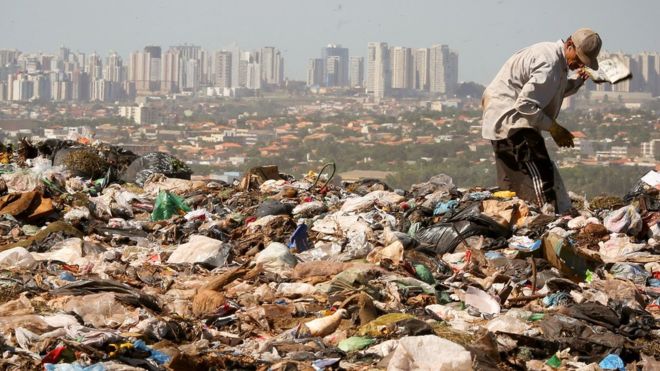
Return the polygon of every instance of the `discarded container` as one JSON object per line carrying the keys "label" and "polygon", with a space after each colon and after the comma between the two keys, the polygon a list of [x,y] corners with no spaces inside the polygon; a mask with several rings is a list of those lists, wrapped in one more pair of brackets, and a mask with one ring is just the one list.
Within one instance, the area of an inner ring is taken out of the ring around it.
{"label": "discarded container", "polygon": [[488,314],[498,314],[501,309],[500,305],[497,300],[482,290],[469,286],[467,289],[465,296],[465,304],[477,308],[481,313]]}

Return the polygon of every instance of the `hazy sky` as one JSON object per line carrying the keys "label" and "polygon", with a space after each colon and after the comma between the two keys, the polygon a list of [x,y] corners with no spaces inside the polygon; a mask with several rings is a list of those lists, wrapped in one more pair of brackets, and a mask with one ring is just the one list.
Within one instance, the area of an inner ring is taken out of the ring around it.
{"label": "hazy sky", "polygon": [[395,46],[426,47],[436,43],[447,44],[459,53],[459,80],[487,83],[510,54],[523,47],[538,41],[552,41],[567,37],[578,27],[588,26],[600,33],[606,49],[631,53],[647,50],[660,51],[660,0],[630,1],[614,0],[544,1],[502,0],[488,1],[347,0],[343,1],[286,0],[241,1],[207,0],[163,1],[151,0],[0,0],[0,48],[16,48],[23,51],[55,52],[60,45],[87,52],[95,51],[105,56],[109,50],[115,50],[124,56],[149,44],[167,46],[187,42],[213,50],[222,48],[234,42],[246,50],[271,45],[282,49],[285,59],[285,76],[303,80],[308,59],[319,56],[321,47],[329,43],[338,43],[349,48],[351,55],[365,56],[368,41],[383,41]]}

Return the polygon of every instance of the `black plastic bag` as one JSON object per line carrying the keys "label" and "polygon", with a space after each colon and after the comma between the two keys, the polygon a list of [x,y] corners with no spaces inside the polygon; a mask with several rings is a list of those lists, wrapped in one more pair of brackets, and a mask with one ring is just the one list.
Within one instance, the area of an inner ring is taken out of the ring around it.
{"label": "black plastic bag", "polygon": [[185,163],[173,156],[162,152],[152,152],[139,157],[132,162],[128,167],[121,178],[124,182],[135,183],[143,187],[148,177],[152,174],[156,173],[160,173],[169,178],[191,179],[192,171]]}
{"label": "black plastic bag", "polygon": [[291,215],[293,208],[292,204],[287,204],[274,200],[266,200],[259,205],[256,210],[256,217],[259,218],[270,215]]}
{"label": "black plastic bag", "polygon": [[501,225],[491,218],[481,213],[479,203],[474,203],[457,210],[449,216],[442,222],[421,230],[414,236],[421,244],[419,249],[432,251],[436,254],[440,255],[453,252],[460,242],[469,237],[479,235],[493,238],[504,237],[508,238],[511,234],[509,229]]}

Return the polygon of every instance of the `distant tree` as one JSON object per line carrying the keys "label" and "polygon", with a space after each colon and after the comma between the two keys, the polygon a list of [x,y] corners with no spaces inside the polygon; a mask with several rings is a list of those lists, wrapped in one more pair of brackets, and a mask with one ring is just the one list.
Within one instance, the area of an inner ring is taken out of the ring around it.
{"label": "distant tree", "polygon": [[456,95],[463,98],[468,97],[475,98],[479,99],[482,95],[485,89],[483,85],[473,82],[464,82],[459,84],[456,90]]}

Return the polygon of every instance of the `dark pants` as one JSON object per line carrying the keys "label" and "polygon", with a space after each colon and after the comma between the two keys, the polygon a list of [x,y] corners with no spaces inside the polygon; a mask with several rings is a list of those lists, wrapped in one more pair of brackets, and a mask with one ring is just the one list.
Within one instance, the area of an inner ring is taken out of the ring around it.
{"label": "dark pants", "polygon": [[554,189],[554,171],[553,164],[548,154],[543,137],[539,132],[533,129],[520,129],[507,139],[491,141],[495,155],[496,162],[498,187],[503,190],[509,190],[515,192],[519,198],[536,204],[540,207],[548,203],[556,206],[556,197]]}

